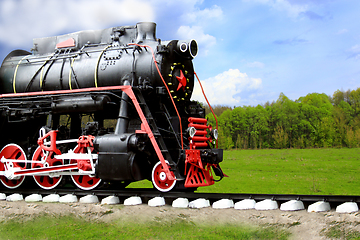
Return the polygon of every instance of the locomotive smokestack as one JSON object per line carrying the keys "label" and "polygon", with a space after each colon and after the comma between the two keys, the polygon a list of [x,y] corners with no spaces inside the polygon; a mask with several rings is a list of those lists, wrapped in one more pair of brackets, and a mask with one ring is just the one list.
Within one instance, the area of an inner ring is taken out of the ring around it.
{"label": "locomotive smokestack", "polygon": [[137,23],[136,28],[137,26],[137,37],[136,42],[145,41],[156,41],[156,35],[155,37],[156,27],[156,23],[150,22],[139,22],[141,23]]}

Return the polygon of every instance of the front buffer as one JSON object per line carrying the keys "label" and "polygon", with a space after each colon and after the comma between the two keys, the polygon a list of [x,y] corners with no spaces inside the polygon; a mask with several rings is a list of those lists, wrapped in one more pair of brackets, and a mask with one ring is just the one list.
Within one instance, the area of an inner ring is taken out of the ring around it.
{"label": "front buffer", "polygon": [[[187,188],[193,188],[213,185],[216,181],[220,181],[224,177],[228,177],[223,172],[219,165],[219,164],[223,159],[223,149],[210,148],[214,140],[217,141],[218,134],[216,129],[212,129],[212,126],[207,126],[207,120],[203,118],[196,118],[190,117],[188,126],[190,149],[182,150],[180,155],[185,159],[185,171],[186,179],[184,185]],[[213,171],[219,178],[216,180],[213,175]]]}

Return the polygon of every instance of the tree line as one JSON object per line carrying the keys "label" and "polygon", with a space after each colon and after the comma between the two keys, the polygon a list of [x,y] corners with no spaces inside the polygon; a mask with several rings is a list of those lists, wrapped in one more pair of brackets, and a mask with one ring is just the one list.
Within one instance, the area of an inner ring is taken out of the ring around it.
{"label": "tree line", "polygon": [[[219,148],[228,149],[235,149],[290,148],[344,147],[359,147],[360,143],[360,88],[353,90],[337,90],[331,97],[323,93],[311,93],[294,101],[290,99],[281,93],[278,99],[272,103],[268,102],[262,105],[235,107],[233,108],[225,106],[214,106],[214,111],[218,119],[219,131]],[[207,117],[212,125],[215,126],[215,119],[207,107],[206,109]]]}

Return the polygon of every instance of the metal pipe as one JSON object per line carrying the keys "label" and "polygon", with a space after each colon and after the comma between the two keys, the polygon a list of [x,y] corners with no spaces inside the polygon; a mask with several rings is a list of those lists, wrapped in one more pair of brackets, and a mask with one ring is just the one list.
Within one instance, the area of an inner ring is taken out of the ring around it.
{"label": "metal pipe", "polygon": [[[117,122],[115,130],[115,134],[119,135],[127,132],[128,124],[129,120],[128,115],[128,105],[129,97],[123,90],[122,95],[122,100],[121,98],[119,113]],[[126,85],[130,85],[130,82],[128,78],[124,80],[123,85],[126,86]]]}

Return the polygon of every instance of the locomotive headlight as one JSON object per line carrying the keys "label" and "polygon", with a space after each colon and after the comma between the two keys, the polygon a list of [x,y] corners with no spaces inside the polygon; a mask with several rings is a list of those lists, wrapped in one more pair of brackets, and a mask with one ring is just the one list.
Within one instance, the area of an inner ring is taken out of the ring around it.
{"label": "locomotive headlight", "polygon": [[190,127],[186,130],[188,134],[192,139],[194,137],[196,133],[196,129],[194,127]]}
{"label": "locomotive headlight", "polygon": [[188,44],[185,42],[183,42],[179,41],[178,44],[178,48],[181,52],[185,53],[188,49]]}
{"label": "locomotive headlight", "polygon": [[211,137],[216,140],[218,139],[218,130],[217,129],[213,129],[211,132]]}
{"label": "locomotive headlight", "polygon": [[196,41],[192,39],[191,41],[190,39],[189,46],[189,52],[192,58],[195,58],[197,56],[198,52],[198,45]]}
{"label": "locomotive headlight", "polygon": [[197,42],[193,39],[191,40],[179,40],[177,43],[177,52],[181,55],[187,58],[191,58],[192,59],[196,57],[198,53],[198,46]]}

